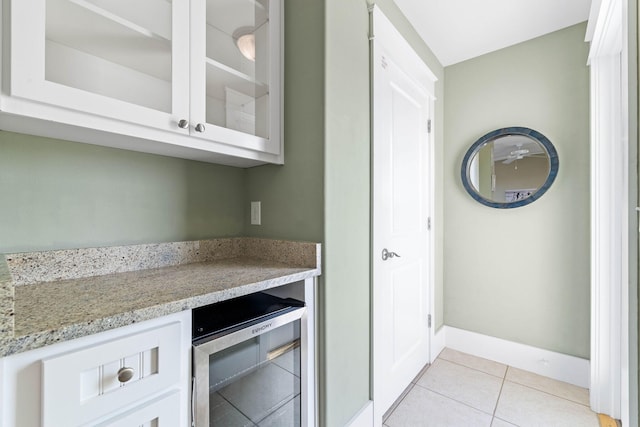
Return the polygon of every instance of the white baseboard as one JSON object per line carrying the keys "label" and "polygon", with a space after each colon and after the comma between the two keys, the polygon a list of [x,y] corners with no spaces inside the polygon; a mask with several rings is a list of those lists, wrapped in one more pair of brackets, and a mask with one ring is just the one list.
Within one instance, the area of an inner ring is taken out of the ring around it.
{"label": "white baseboard", "polygon": [[368,401],[366,405],[345,425],[348,427],[370,427],[374,426],[374,422],[373,401]]}
{"label": "white baseboard", "polygon": [[442,334],[447,347],[459,351],[501,363],[585,388],[589,388],[590,378],[590,364],[589,360],[563,354],[468,331],[448,326],[443,326],[437,335]]}
{"label": "white baseboard", "polygon": [[431,353],[429,363],[432,363],[446,346],[446,326],[442,326],[441,328],[437,330],[433,336],[431,337],[430,350]]}

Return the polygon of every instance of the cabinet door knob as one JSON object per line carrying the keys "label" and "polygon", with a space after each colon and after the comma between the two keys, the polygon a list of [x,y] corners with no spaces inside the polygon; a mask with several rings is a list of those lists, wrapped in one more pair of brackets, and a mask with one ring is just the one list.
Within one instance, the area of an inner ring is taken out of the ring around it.
{"label": "cabinet door knob", "polygon": [[195,126],[195,130],[198,132],[204,132],[205,130],[205,125],[201,123],[200,123]]}
{"label": "cabinet door knob", "polygon": [[178,127],[183,129],[187,129],[189,125],[189,124],[188,120],[182,119],[178,122]]}
{"label": "cabinet door knob", "polygon": [[122,367],[122,368],[118,370],[117,375],[118,381],[122,383],[125,383],[132,379],[134,375],[134,369],[130,367]]}

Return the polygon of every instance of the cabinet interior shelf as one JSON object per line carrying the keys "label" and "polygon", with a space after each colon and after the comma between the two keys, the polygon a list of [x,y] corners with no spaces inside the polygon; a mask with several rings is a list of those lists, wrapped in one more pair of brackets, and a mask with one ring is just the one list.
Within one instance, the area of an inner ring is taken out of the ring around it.
{"label": "cabinet interior shelf", "polygon": [[269,93],[269,89],[268,85],[257,81],[250,76],[235,69],[210,58],[206,58],[207,86],[207,95],[220,99],[224,99],[224,88],[228,87],[255,98],[259,98]]}
{"label": "cabinet interior shelf", "polygon": [[[158,19],[154,22],[142,13],[141,7],[125,0],[47,0],[47,17],[46,38],[56,43],[132,69],[166,81],[171,81],[171,4],[154,1],[155,9],[163,19]],[[147,5],[150,0],[137,0],[143,5]],[[124,44],[129,49],[121,49]]]}
{"label": "cabinet interior shelf", "polygon": [[[131,5],[121,1],[113,1],[109,2],[108,6],[115,10],[113,12],[99,5],[104,2],[98,0],[68,0],[69,2],[94,13],[96,17],[100,17],[114,22],[128,29],[147,37],[165,41],[171,41],[171,27],[164,28],[160,25],[156,25],[155,28],[150,28],[145,25],[141,25],[133,21],[143,20],[139,17],[135,17],[136,13],[131,13]],[[127,10],[132,17],[127,20]],[[164,4],[169,7],[170,13],[170,4]]]}

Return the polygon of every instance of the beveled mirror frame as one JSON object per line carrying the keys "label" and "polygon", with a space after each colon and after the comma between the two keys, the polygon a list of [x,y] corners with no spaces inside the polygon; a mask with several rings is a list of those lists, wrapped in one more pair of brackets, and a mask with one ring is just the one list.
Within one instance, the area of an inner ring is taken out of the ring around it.
{"label": "beveled mirror frame", "polygon": [[[527,205],[537,200],[547,191],[554,181],[558,173],[559,167],[559,159],[555,148],[548,138],[547,138],[539,132],[529,128],[523,127],[508,127],[492,131],[479,138],[467,151],[462,162],[461,173],[462,182],[465,189],[473,199],[486,206],[495,208],[504,209],[515,208]],[[510,135],[520,135],[528,137],[541,144],[547,152],[549,159],[549,172],[547,178],[541,187],[532,195],[524,199],[511,202],[497,202],[484,197],[472,186],[469,174],[471,162],[476,153],[486,144],[498,138]]]}

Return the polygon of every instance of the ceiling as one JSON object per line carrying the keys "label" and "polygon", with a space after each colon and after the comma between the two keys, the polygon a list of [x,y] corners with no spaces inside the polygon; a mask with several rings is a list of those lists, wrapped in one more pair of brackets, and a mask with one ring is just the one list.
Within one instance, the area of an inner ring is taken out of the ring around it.
{"label": "ceiling", "polygon": [[592,0],[395,0],[395,2],[439,60],[444,67],[534,38],[588,20]]}

